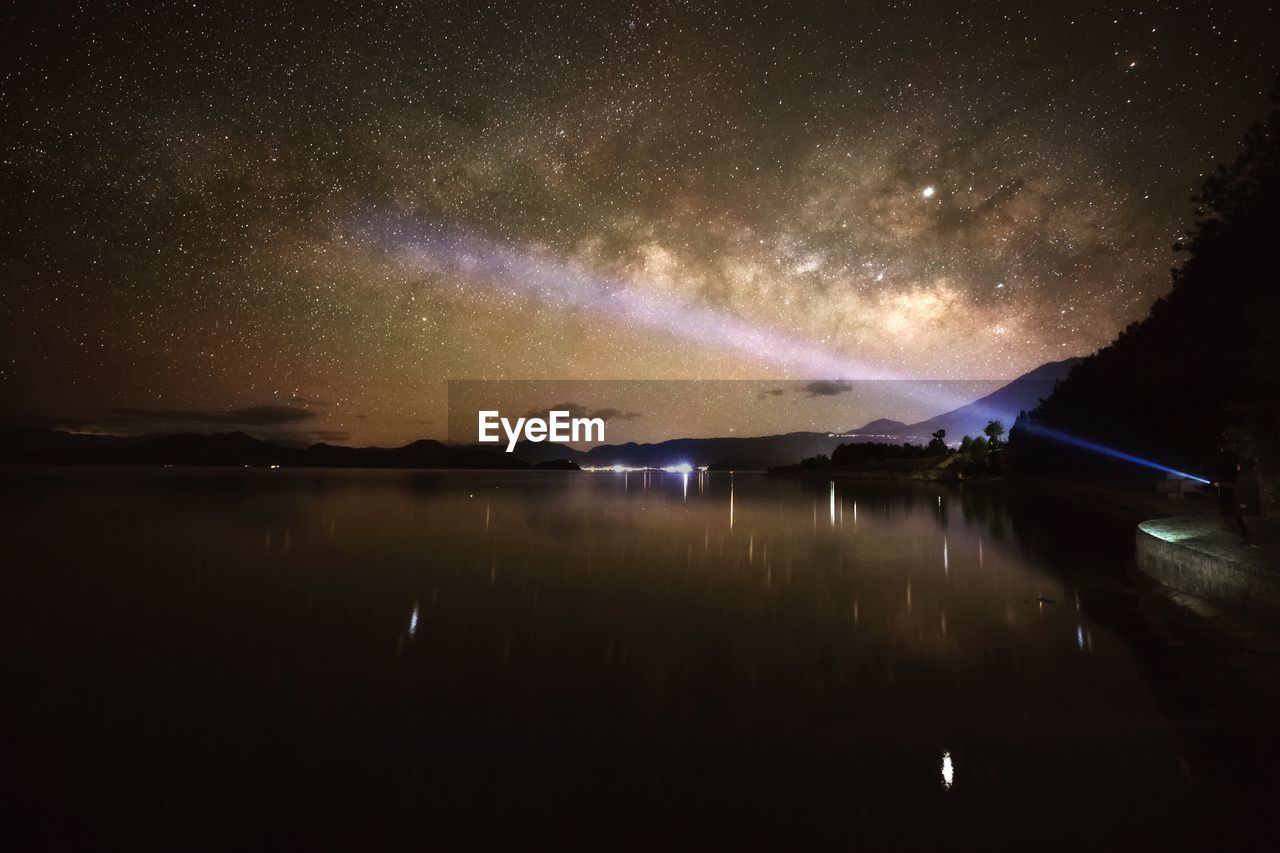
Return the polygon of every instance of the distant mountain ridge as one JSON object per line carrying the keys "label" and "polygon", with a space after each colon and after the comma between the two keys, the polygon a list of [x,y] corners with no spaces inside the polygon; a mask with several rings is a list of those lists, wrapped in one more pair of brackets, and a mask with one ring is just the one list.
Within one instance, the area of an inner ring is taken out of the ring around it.
{"label": "distant mountain ridge", "polygon": [[886,418],[880,418],[869,422],[862,427],[851,432],[857,434],[874,434],[893,435],[908,425],[906,423]]}
{"label": "distant mountain ridge", "polygon": [[680,438],[659,442],[604,445],[581,451],[560,444],[520,442],[512,453],[474,445],[449,445],[435,440],[418,440],[400,447],[349,447],[320,443],[305,447],[287,446],[257,439],[242,432],[207,434],[186,433],[129,437],[67,433],[62,431],[0,426],[0,464],[65,464],[328,467],[333,468],[441,468],[494,469],[566,468],[570,462],[585,467],[633,466],[662,467],[683,463],[723,469],[751,470],[790,464],[818,454],[830,455],[838,445],[853,442],[926,443],[935,430],[945,429],[950,442],[967,435],[979,435],[989,420],[1002,420],[1007,430],[1021,411],[1033,409],[1081,359],[1069,359],[1043,365],[976,401],[912,425],[881,417],[847,433],[802,431],[754,437]]}
{"label": "distant mountain ridge", "polygon": [[135,438],[81,434],[17,427],[0,427],[0,464],[165,465],[226,467],[263,466],[358,468],[467,468],[526,469],[535,466],[511,455],[473,447],[450,446],[434,440],[420,440],[395,448],[337,446],[321,443],[302,448],[286,446],[256,439],[242,432],[206,434],[186,433]]}
{"label": "distant mountain ridge", "polygon": [[1041,365],[980,399],[929,419],[903,427],[894,434],[911,441],[927,441],[934,432],[940,429],[945,430],[950,441],[954,441],[966,435],[977,437],[990,420],[1000,420],[1008,432],[1020,412],[1031,410],[1052,393],[1057,382],[1066,378],[1074,367],[1084,360],[1077,357]]}

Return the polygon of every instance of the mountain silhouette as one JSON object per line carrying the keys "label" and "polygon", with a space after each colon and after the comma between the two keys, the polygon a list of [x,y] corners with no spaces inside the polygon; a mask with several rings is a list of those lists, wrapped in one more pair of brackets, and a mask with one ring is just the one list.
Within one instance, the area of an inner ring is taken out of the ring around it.
{"label": "mountain silhouette", "polygon": [[880,418],[871,421],[859,428],[850,430],[850,434],[863,435],[890,436],[897,435],[900,430],[908,426],[905,423],[887,418]]}
{"label": "mountain silhouette", "polygon": [[433,440],[420,440],[395,448],[341,446],[321,443],[301,448],[261,440],[241,432],[206,434],[187,433],[130,437],[82,434],[16,427],[0,427],[0,464],[37,464],[235,466],[264,466],[346,468],[572,469],[572,465],[587,467],[631,466],[662,467],[684,463],[718,469],[756,470],[792,464],[804,458],[831,453],[840,445],[852,442],[926,443],[936,429],[944,429],[953,443],[965,435],[980,435],[988,420],[1002,420],[1008,429],[1020,411],[1033,409],[1081,359],[1070,359],[1043,365],[978,400],[914,425],[880,417],[848,433],[807,431],[752,437],[681,438],[652,443],[626,443],[579,450],[555,443],[518,442],[513,453],[477,445],[449,445]]}
{"label": "mountain silhouette", "polygon": [[895,435],[914,442],[927,441],[934,432],[941,429],[946,431],[948,441],[954,442],[965,436],[979,436],[989,421],[998,419],[1008,431],[1021,412],[1033,410],[1052,393],[1057,383],[1066,379],[1074,367],[1082,362],[1084,358],[1070,358],[1042,365],[978,400],[932,418],[901,428]]}

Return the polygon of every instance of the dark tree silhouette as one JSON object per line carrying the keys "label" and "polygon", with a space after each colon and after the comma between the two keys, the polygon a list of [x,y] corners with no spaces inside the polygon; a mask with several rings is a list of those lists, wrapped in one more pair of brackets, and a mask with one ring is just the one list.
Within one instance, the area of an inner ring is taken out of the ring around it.
{"label": "dark tree silhouette", "polygon": [[931,440],[927,446],[929,451],[935,453],[946,453],[948,449],[945,441],[946,433],[945,429],[939,429],[931,434]]}
{"label": "dark tree silhouette", "polygon": [[990,420],[983,431],[992,446],[997,445],[1005,432],[1004,424],[998,420]]}
{"label": "dark tree silhouette", "polygon": [[[1208,471],[1221,442],[1258,461],[1266,480],[1273,480],[1280,460],[1280,301],[1276,289],[1280,266],[1276,253],[1280,240],[1280,81],[1279,77],[1271,90],[1272,109],[1266,120],[1247,131],[1235,160],[1209,176],[1195,199],[1195,223],[1175,249],[1187,256],[1172,272],[1172,291],[1155,303],[1147,318],[1126,328],[1113,343],[1083,361],[1030,416],[1033,421],[1129,451],[1158,458],[1170,464]],[[1020,468],[1104,468],[1110,463],[1033,436],[1020,418],[1010,436]]]}

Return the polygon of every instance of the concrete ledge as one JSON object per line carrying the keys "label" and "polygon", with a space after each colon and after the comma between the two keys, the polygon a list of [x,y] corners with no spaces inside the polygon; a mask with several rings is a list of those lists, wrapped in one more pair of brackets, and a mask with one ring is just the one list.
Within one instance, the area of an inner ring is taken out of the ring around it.
{"label": "concrete ledge", "polygon": [[1136,536],[1136,555],[1138,569],[1151,578],[1175,590],[1197,596],[1217,606],[1267,616],[1280,615],[1280,549],[1272,545],[1255,548],[1245,548],[1239,537],[1225,530],[1222,518],[1174,517],[1146,521],[1138,525]]}

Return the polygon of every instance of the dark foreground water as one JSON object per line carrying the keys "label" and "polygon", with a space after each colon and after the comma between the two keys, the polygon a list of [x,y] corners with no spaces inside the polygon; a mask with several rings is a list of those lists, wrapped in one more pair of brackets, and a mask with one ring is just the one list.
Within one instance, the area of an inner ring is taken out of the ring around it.
{"label": "dark foreground water", "polygon": [[798,848],[824,839],[839,849],[1219,847],[1252,830],[1183,752],[1185,722],[1154,691],[1122,633],[1091,617],[1090,598],[1116,578],[1130,532],[977,488],[772,480],[756,475],[611,474],[8,469],[0,486],[8,695],[4,739],[5,848],[362,849],[579,844],[598,848]]}

